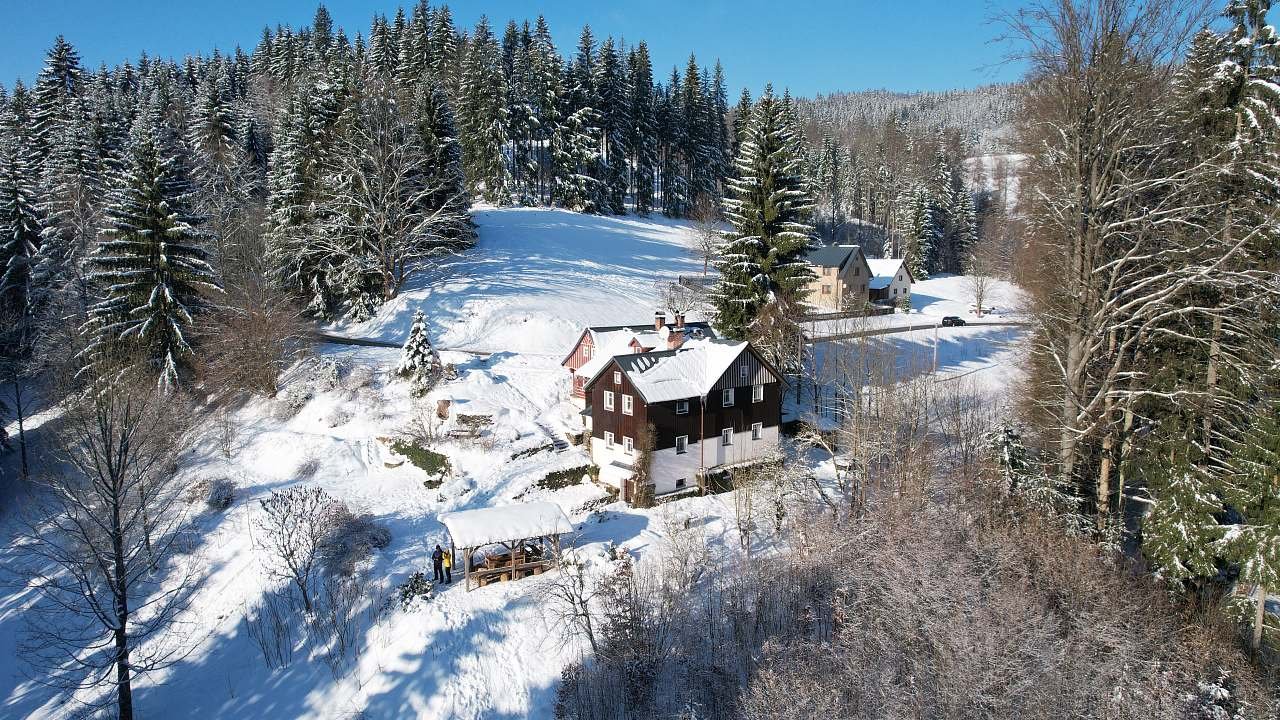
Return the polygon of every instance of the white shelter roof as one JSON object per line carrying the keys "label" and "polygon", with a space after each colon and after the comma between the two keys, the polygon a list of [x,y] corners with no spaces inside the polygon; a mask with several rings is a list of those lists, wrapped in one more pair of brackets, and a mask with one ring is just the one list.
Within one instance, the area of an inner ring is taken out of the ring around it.
{"label": "white shelter roof", "polygon": [[446,526],[455,547],[477,547],[502,542],[569,533],[573,531],[573,524],[557,504],[550,502],[532,502],[440,514],[439,520]]}

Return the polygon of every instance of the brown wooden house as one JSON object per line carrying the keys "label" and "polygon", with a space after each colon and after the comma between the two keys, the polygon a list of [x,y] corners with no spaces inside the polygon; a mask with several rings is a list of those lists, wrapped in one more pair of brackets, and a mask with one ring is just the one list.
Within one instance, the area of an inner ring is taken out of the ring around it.
{"label": "brown wooden house", "polygon": [[709,470],[752,462],[770,455],[777,449],[784,379],[749,343],[707,339],[678,342],[675,349],[621,354],[609,358],[583,385],[590,420],[590,449],[593,462],[601,468],[600,480],[619,489],[624,499],[632,501],[637,490],[633,479],[646,428],[653,427],[653,446],[649,454],[651,488],[656,496],[699,485]]}

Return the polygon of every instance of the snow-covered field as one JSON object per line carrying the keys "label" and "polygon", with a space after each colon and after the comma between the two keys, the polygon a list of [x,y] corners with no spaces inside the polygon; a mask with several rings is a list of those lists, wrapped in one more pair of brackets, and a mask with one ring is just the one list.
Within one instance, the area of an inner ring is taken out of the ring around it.
{"label": "snow-covered field", "polygon": [[[417,611],[392,610],[368,630],[364,655],[338,678],[303,645],[287,668],[269,670],[246,633],[245,608],[276,584],[266,574],[251,538],[258,497],[296,483],[311,483],[391,528],[393,540],[366,568],[370,588],[394,586],[429,563],[429,550],[445,537],[439,513],[530,500],[556,501],[575,522],[583,558],[603,567],[608,544],[621,544],[640,559],[663,545],[663,525],[673,517],[699,517],[712,552],[735,553],[732,500],[715,496],[680,500],[647,512],[602,503],[605,493],[588,484],[552,491],[533,486],[545,473],[587,464],[583,448],[535,450],[580,423],[567,398],[567,375],[558,363],[585,324],[649,323],[654,309],[653,281],[701,272],[701,265],[685,249],[684,224],[663,219],[603,218],[545,209],[478,209],[479,245],[425,276],[366,324],[334,326],[342,334],[402,341],[416,309],[427,312],[433,339],[459,375],[419,401],[390,372],[399,353],[392,349],[322,346],[308,363],[291,373],[281,399],[256,401],[234,413],[237,434],[228,460],[211,430],[188,459],[183,471],[190,482],[224,477],[236,484],[236,502],[224,513],[209,512],[198,499],[190,505],[201,533],[197,551],[209,576],[188,618],[192,653],[168,671],[138,680],[134,696],[142,717],[257,718],[549,718],[561,668],[581,650],[560,640],[539,600],[540,577],[467,592],[456,583]],[[436,490],[423,487],[424,473],[408,464],[388,468],[385,437],[400,435],[447,397],[456,413],[493,415],[491,434],[485,441],[443,439],[434,446],[450,458],[454,473]],[[81,707],[25,678],[14,657],[27,594],[0,588],[0,717],[71,718]],[[1019,333],[1004,327],[967,327],[937,335],[938,372],[982,372],[1005,378]],[[917,285],[915,316],[965,315],[967,304],[955,279],[941,278]],[[931,330],[888,336],[902,358],[934,357],[935,332]],[[6,506],[0,519],[2,563],[13,563],[14,509]],[[338,370],[336,380],[315,368]]]}

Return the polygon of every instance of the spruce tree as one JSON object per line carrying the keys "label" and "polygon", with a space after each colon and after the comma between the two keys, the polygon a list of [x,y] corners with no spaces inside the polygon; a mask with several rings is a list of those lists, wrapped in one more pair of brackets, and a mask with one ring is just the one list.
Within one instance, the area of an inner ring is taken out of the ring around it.
{"label": "spruce tree", "polygon": [[102,299],[91,307],[86,327],[92,338],[88,351],[90,362],[105,363],[136,358],[151,364],[162,388],[174,387],[196,358],[192,341],[198,317],[210,307],[209,295],[221,290],[205,248],[209,238],[199,229],[202,219],[189,210],[189,182],[174,159],[162,156],[156,130],[146,119],[141,117],[132,135],[125,166],[114,187],[105,214],[105,226],[89,263],[91,283],[99,290]]}
{"label": "spruce tree", "polygon": [[754,324],[768,305],[781,309],[783,317],[805,300],[805,288],[813,276],[802,258],[815,236],[810,220],[813,205],[800,172],[800,158],[796,157],[794,139],[779,102],[773,98],[771,88],[767,88],[752,114],[740,152],[735,162],[736,177],[729,181],[724,207],[726,218],[734,227],[726,237],[717,265],[721,276],[712,294],[718,331],[727,338],[744,339],[750,335]]}
{"label": "spruce tree", "polygon": [[397,374],[407,379],[412,383],[415,393],[420,393],[430,389],[430,385],[438,378],[441,370],[439,358],[429,339],[425,315],[420,309],[415,312],[410,332],[404,344],[399,362],[396,369]]}
{"label": "spruce tree", "polygon": [[38,206],[38,164],[31,147],[32,139],[25,133],[22,123],[22,96],[20,87],[11,103],[0,116],[0,312],[11,319],[27,318],[32,311],[33,270],[40,248],[44,222]]}
{"label": "spruce tree", "polygon": [[600,120],[603,140],[602,144],[600,180],[603,185],[603,209],[614,214],[625,214],[625,199],[627,184],[628,129],[629,121],[627,85],[622,60],[616,49],[612,38],[606,38],[600,49],[593,82],[597,90],[596,94],[597,110]]}
{"label": "spruce tree", "polygon": [[462,70],[459,106],[459,124],[464,164],[468,185],[472,194],[496,205],[505,205],[511,202],[511,186],[510,169],[506,161],[505,152],[508,139],[506,92],[498,44],[491,31],[487,19],[482,17],[476,27]]}
{"label": "spruce tree", "polygon": [[652,67],[647,46],[642,40],[631,52],[628,59],[629,87],[630,94],[627,144],[631,154],[632,182],[635,210],[639,215],[646,215],[653,210],[655,199],[655,187],[658,158],[658,135]]}

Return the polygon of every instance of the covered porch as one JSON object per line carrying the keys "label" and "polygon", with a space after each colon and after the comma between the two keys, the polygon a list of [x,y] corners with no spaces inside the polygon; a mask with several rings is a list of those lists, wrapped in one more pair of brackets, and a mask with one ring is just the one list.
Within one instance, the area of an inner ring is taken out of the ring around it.
{"label": "covered porch", "polygon": [[450,535],[450,551],[456,563],[460,549],[466,590],[491,584],[540,574],[553,565],[561,547],[561,535],[573,532],[573,525],[560,507],[552,502],[533,502],[441,514],[440,519]]}

